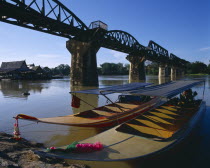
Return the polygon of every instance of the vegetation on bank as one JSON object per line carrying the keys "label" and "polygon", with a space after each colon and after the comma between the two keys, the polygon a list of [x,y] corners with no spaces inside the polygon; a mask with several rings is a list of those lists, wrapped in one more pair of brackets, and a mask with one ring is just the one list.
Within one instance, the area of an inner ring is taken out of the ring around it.
{"label": "vegetation on bank", "polygon": [[108,62],[101,64],[99,68],[98,66],[98,74],[101,75],[127,75],[129,72],[129,64],[115,63],[106,63]]}
{"label": "vegetation on bank", "polygon": [[[197,62],[193,62],[188,64],[187,65],[185,69],[185,74],[192,75],[206,75],[210,74],[210,64],[208,65],[205,64],[199,61],[195,61]],[[146,73],[149,74],[154,75],[158,75],[158,71],[159,71],[158,67],[159,67],[158,63],[151,63],[146,65]],[[169,70],[170,72],[170,69]]]}
{"label": "vegetation on bank", "polygon": [[55,75],[59,75],[66,76],[70,75],[70,66],[67,64],[61,64],[56,67],[54,68],[49,69],[51,68],[45,67],[43,68],[46,70],[54,76]]}
{"label": "vegetation on bank", "polygon": [[[98,74],[101,75],[128,75],[129,73],[129,69],[130,65],[129,64],[115,63],[106,63],[108,62],[101,64],[99,68],[98,66]],[[187,64],[185,71],[186,74],[201,75],[205,75],[210,74],[210,64],[208,65],[205,64],[199,61],[195,61],[197,62],[194,62]],[[47,67],[44,68],[45,70],[50,72],[53,75],[61,75],[66,76],[70,75],[70,66],[66,64],[60,64],[60,65],[54,68],[51,68],[51,69]],[[147,63],[145,64],[145,68],[146,74],[151,75],[158,75],[159,70],[159,66],[158,63],[153,62],[151,63]]]}

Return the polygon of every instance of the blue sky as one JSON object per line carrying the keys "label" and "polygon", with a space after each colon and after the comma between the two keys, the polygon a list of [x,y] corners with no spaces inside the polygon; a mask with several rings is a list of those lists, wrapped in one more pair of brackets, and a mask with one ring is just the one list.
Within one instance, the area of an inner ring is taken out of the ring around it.
{"label": "blue sky", "polygon": [[[149,41],[152,40],[164,47],[171,53],[173,53],[179,57],[187,60],[191,62],[201,61],[209,65],[210,55],[210,4],[209,0],[128,0],[59,0],[79,17],[87,26],[93,21],[100,20],[108,24],[108,30],[122,30],[128,32],[138,40],[140,44],[147,46]],[[11,61],[26,60],[27,64],[34,63],[37,65],[54,67],[60,64],[70,64],[71,58],[70,54],[65,46],[67,39],[12,25],[6,23],[0,22],[0,63],[4,61]],[[130,63],[125,59],[126,54],[107,49],[101,48],[97,54],[97,58],[98,66],[105,62],[115,62]]]}

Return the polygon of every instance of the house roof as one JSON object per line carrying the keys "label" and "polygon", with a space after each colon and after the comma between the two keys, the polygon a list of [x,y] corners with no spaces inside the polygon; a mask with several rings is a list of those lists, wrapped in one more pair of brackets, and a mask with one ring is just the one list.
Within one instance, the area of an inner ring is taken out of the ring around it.
{"label": "house roof", "polygon": [[35,66],[34,63],[33,64],[29,64],[26,66],[30,67],[34,67]]}
{"label": "house roof", "polygon": [[18,69],[22,67],[22,65],[24,65],[25,64],[26,66],[26,62],[24,61],[15,61],[11,62],[2,62],[1,67],[1,69]]}
{"label": "house roof", "polygon": [[2,62],[0,70],[1,73],[6,73],[14,71],[24,72],[26,71],[30,71],[30,70],[27,66],[25,61],[15,61],[11,62]]}
{"label": "house roof", "polygon": [[37,71],[37,70],[41,70],[43,69],[39,66],[36,66],[32,67],[32,70]]}

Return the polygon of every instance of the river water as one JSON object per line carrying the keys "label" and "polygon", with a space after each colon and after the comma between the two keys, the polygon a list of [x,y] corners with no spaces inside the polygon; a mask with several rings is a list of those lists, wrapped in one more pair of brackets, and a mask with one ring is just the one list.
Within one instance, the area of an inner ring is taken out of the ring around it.
{"label": "river water", "polygon": [[[92,107],[81,102],[81,107],[78,109],[72,109],[71,104],[71,95],[68,93],[72,90],[77,90],[90,89],[95,87],[70,87],[70,78],[63,78],[65,79],[33,81],[6,81],[4,80],[0,81],[0,132],[4,132],[12,134],[14,121],[13,117],[21,113],[34,116],[39,118],[61,116],[68,115],[93,108]],[[67,160],[71,163],[81,163],[89,165],[93,168],[95,167],[106,168],[104,167],[123,168],[140,167],[144,168],[156,166],[157,167],[183,167],[187,168],[196,167],[194,168],[204,167],[210,157],[210,106],[210,81],[210,76],[200,76],[198,77],[206,80],[206,82],[204,98],[207,103],[207,111],[203,119],[200,130],[196,137],[194,142],[177,153],[178,156],[169,161],[169,159],[156,162],[152,165],[147,163],[141,163],[137,160],[133,160],[128,162],[93,162],[77,161]],[[35,123],[24,121],[20,121],[20,126],[21,136],[29,140],[43,143],[47,146],[61,146],[69,144],[72,142],[84,139],[94,135],[105,130],[90,128],[82,128],[49,124]],[[106,86],[124,84],[128,83],[128,76],[99,76],[99,84],[101,88]],[[107,103],[106,102],[105,98],[92,95],[82,95],[82,99],[94,106],[101,106]],[[147,76],[146,81],[156,84],[170,81],[169,77],[159,80],[157,76]],[[201,94],[203,91],[203,86],[198,86],[194,89]],[[116,94],[108,97],[115,101],[118,95]],[[23,92],[29,92],[30,96],[22,96]],[[199,78],[196,76],[184,77],[187,78]]]}

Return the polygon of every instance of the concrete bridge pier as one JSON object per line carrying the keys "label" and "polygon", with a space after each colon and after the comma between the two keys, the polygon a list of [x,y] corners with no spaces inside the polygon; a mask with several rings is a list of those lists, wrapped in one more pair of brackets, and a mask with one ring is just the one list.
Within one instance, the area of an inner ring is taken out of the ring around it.
{"label": "concrete bridge pier", "polygon": [[175,67],[171,67],[171,80],[176,80],[177,74],[177,68]]}
{"label": "concrete bridge pier", "polygon": [[184,69],[179,68],[178,70],[177,68],[177,76],[183,77],[184,75]]}
{"label": "concrete bridge pier", "polygon": [[145,80],[146,78],[145,71],[145,67],[144,62],[145,62],[142,58],[141,56],[132,55],[128,55],[126,58],[130,63],[129,78],[129,82],[136,82],[140,80]]}
{"label": "concrete bridge pier", "polygon": [[160,65],[159,68],[159,76],[158,74],[159,78],[164,77],[168,77],[169,76],[168,71],[168,66],[166,65]]}
{"label": "concrete bridge pier", "polygon": [[185,70],[183,69],[181,69],[181,75],[182,77],[185,76]]}
{"label": "concrete bridge pier", "polygon": [[182,70],[180,68],[176,68],[176,75],[177,77],[181,77],[182,75]]}
{"label": "concrete bridge pier", "polygon": [[72,39],[66,42],[66,46],[68,50],[71,54],[71,72],[70,70],[71,84],[73,86],[98,86],[98,79],[97,66],[96,55],[98,51],[100,48],[99,46],[88,43],[77,41]]}

